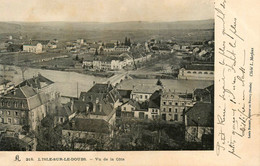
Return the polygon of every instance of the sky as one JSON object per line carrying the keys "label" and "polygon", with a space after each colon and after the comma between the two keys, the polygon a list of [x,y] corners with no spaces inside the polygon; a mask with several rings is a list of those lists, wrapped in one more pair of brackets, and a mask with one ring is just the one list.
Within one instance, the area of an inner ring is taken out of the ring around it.
{"label": "sky", "polygon": [[164,22],[190,20],[197,20],[214,19],[214,0],[0,0],[0,21],[15,21],[34,22],[57,21],[82,22],[113,22],[136,21],[159,21]]}

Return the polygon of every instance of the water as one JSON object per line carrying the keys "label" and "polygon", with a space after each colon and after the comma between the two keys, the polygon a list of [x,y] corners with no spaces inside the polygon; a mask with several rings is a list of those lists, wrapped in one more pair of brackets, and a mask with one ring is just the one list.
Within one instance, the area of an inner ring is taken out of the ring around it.
{"label": "water", "polygon": [[[49,70],[30,68],[28,68],[25,72],[25,79],[32,78],[33,76],[37,76],[39,72],[42,76],[43,76],[55,82],[54,85],[55,90],[59,91],[62,94],[60,95],[77,97],[77,83],[78,85],[78,89],[79,95],[81,91],[88,91],[92,86],[94,80],[97,84],[103,82],[107,80],[107,78],[98,77],[89,75],[81,74],[73,72],[61,71]],[[10,68],[16,70],[14,71],[7,71],[5,72],[6,78],[12,81],[16,85],[22,82],[22,73],[20,68],[15,66],[7,66],[7,70]],[[0,65],[0,74],[3,75],[3,67],[4,66]]]}
{"label": "water", "polygon": [[[38,75],[38,73],[42,74],[45,77],[53,81],[55,90],[59,91],[62,94],[60,95],[77,97],[77,83],[78,85],[78,96],[81,91],[88,91],[93,85],[93,81],[99,83],[106,82],[109,78],[105,78],[88,75],[65,71],[61,71],[49,70],[29,68],[25,71],[25,79],[31,78]],[[180,80],[164,79],[160,79],[165,88],[182,92],[193,92],[197,88],[205,88],[213,84],[214,81],[190,80]],[[143,85],[147,87],[152,87],[156,85],[157,79],[136,79],[132,80],[126,80],[121,83],[118,87],[120,89],[133,89],[133,86]],[[22,82],[22,73],[20,67],[11,66],[7,66],[7,70],[10,68],[11,70],[14,69],[14,71],[8,71],[4,72],[8,79],[12,81],[16,85]],[[3,75],[3,67],[4,66],[0,65],[0,75]]]}

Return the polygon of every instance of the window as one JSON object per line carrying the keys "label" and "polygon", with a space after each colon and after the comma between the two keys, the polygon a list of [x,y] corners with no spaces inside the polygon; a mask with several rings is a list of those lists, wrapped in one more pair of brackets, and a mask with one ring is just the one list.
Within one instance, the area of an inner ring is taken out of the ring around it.
{"label": "window", "polygon": [[1,123],[4,123],[4,118],[1,118]]}
{"label": "window", "polygon": [[19,114],[19,112],[16,111],[15,114],[17,117]]}
{"label": "window", "polygon": [[202,74],[202,72],[198,72],[198,74]]}
{"label": "window", "polygon": [[140,95],[140,99],[142,99],[142,97],[144,96]]}
{"label": "window", "polygon": [[173,111],[172,110],[172,108],[169,108],[169,112]]}
{"label": "window", "polygon": [[68,136],[71,136],[71,134],[72,133],[68,132]]}
{"label": "window", "polygon": [[178,121],[178,114],[174,114],[174,120],[177,121]]}
{"label": "window", "polygon": [[134,111],[134,108],[132,106],[131,110]]}
{"label": "window", "polygon": [[154,109],[152,109],[152,112],[154,112]]}
{"label": "window", "polygon": [[189,70],[187,73],[191,73]]}
{"label": "window", "polygon": [[166,108],[163,108],[164,113],[166,110]]}
{"label": "window", "polygon": [[193,74],[194,74],[198,73],[194,71]]}
{"label": "window", "polygon": [[18,107],[18,103],[16,102],[14,104],[16,109]]}
{"label": "window", "polygon": [[63,118],[60,118],[60,122],[63,123]]}
{"label": "window", "polygon": [[10,111],[7,111],[7,115],[10,115]]}
{"label": "window", "polygon": [[175,105],[178,106],[178,103],[176,101]]}
{"label": "window", "polygon": [[166,102],[164,100],[163,105],[166,105]]}
{"label": "window", "polygon": [[124,111],[126,111],[126,107],[123,107]]}
{"label": "window", "polygon": [[1,104],[1,106],[4,106],[4,101],[2,101]]}
{"label": "window", "polygon": [[213,72],[210,72],[210,74],[213,74]]}
{"label": "window", "polygon": [[169,105],[172,105],[172,102],[169,102]]}
{"label": "window", "polygon": [[175,113],[179,112],[178,111],[177,107],[176,109],[175,107]]}
{"label": "window", "polygon": [[8,118],[8,123],[11,124],[12,123],[12,119],[10,118]]}
{"label": "window", "polygon": [[208,74],[208,72],[204,72],[204,74]]}

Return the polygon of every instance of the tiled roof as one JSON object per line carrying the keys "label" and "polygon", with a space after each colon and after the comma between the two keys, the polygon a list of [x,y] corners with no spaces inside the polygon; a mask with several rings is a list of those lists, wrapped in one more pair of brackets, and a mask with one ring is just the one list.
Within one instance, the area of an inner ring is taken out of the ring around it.
{"label": "tiled roof", "polygon": [[67,103],[66,105],[62,105],[57,107],[56,109],[55,116],[62,116],[65,117],[63,116],[67,117],[72,114],[71,109],[70,111],[70,107]]}
{"label": "tiled roof", "polygon": [[113,89],[112,85],[110,84],[104,84],[98,83],[94,85],[88,92],[101,93],[106,93]]}
{"label": "tiled roof", "polygon": [[40,74],[38,74],[38,76],[28,79],[22,82],[15,87],[21,87],[26,85],[31,86],[31,87],[40,89],[49,85],[53,84],[54,82],[48,79]]}
{"label": "tiled roof", "polygon": [[119,93],[122,98],[130,98],[130,97],[132,90],[118,90]]}
{"label": "tiled roof", "polygon": [[211,103],[206,103],[198,102],[191,108],[187,110],[185,114],[187,115],[187,125],[190,126],[197,126],[209,127],[213,127],[214,123],[214,105]]}
{"label": "tiled roof", "polygon": [[161,92],[158,90],[154,92],[151,96],[149,100],[149,106],[147,107],[152,108],[160,108],[160,100]]}
{"label": "tiled roof", "polygon": [[149,86],[141,84],[142,85],[138,84],[140,85],[136,85],[133,89],[132,93],[150,93],[151,94],[155,92],[157,90],[161,88],[155,85],[153,86]]}
{"label": "tiled roof", "polygon": [[[72,125],[66,124],[64,127],[64,129],[69,130],[80,131],[93,132],[98,133],[102,133],[109,134],[110,133],[109,124],[109,123],[104,120],[100,119],[88,119],[74,118],[76,119],[72,119]],[[75,124],[73,126],[73,120]]]}
{"label": "tiled roof", "polygon": [[[19,105],[21,102],[25,104],[24,102],[26,101],[26,105],[28,108],[30,110],[40,106],[48,102],[48,96],[44,93],[37,93],[33,88],[26,85],[26,86],[21,87],[16,89],[13,91],[12,91],[3,97],[2,96],[2,100],[10,101],[17,101]],[[13,107],[13,105],[10,106]]]}
{"label": "tiled roof", "polygon": [[214,71],[214,66],[213,65],[203,64],[193,64],[191,65],[186,65],[184,68],[187,70],[203,70]]}

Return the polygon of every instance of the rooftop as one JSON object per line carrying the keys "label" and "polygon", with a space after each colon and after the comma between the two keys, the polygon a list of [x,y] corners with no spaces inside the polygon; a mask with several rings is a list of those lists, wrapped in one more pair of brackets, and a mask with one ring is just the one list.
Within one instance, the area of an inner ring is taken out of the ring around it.
{"label": "rooftop", "polygon": [[196,126],[198,125],[204,127],[213,127],[214,125],[214,105],[211,103],[209,103],[197,102],[193,107],[187,110],[185,114],[187,115],[187,125],[190,126]]}
{"label": "rooftop", "polygon": [[149,108],[160,108],[160,101],[161,91],[157,90],[151,95],[151,96],[149,100]]}
{"label": "rooftop", "polygon": [[76,119],[72,119],[71,124],[68,124],[64,125],[63,129],[67,130],[82,131],[88,132],[103,133],[108,134],[110,133],[109,124],[105,120],[99,119],[88,119],[74,118]]}
{"label": "rooftop", "polygon": [[208,64],[194,64],[190,65],[186,65],[184,68],[187,70],[203,70],[214,71],[214,65]]}
{"label": "rooftop", "polygon": [[17,85],[16,87],[21,87],[26,85],[31,87],[41,89],[50,85],[54,83],[54,82],[48,79],[40,74],[37,74],[39,75],[32,78],[26,80]]}

